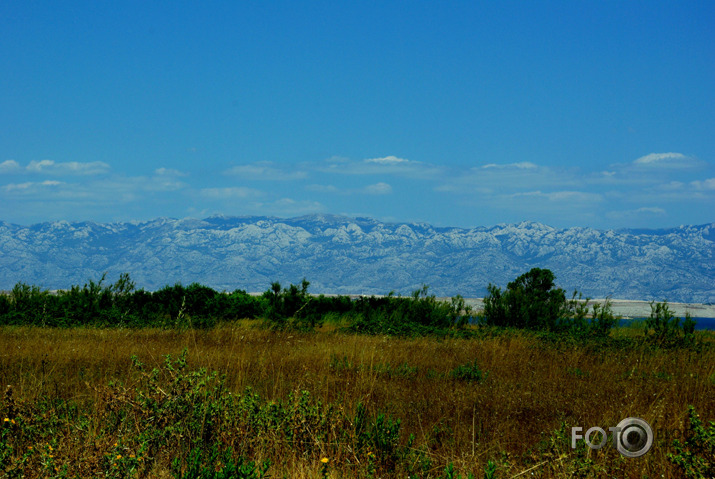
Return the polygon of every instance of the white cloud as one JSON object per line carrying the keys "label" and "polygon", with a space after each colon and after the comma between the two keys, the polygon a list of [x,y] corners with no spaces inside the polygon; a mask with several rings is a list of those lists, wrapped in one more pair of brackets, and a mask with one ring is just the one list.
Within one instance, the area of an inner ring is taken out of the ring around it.
{"label": "white cloud", "polygon": [[305,190],[322,193],[328,193],[342,195],[367,194],[372,195],[382,195],[392,193],[392,186],[384,182],[379,182],[360,188],[346,188],[342,189],[338,188],[333,185],[323,185],[315,184],[307,186]]}
{"label": "white cloud", "polygon": [[484,165],[480,168],[485,169],[535,169],[539,167],[535,164],[530,162],[518,162],[516,163],[502,164],[498,164],[492,163]]}
{"label": "white cloud", "polygon": [[58,181],[50,180],[46,180],[42,182],[27,182],[16,184],[9,184],[2,187],[3,191],[10,193],[14,192],[23,193],[34,193],[39,191],[43,187],[49,187],[61,185],[62,183]]}
{"label": "white cloud", "polygon": [[360,161],[353,161],[345,158],[337,157],[330,158],[321,165],[315,166],[316,170],[325,173],[332,173],[346,175],[392,175],[417,179],[435,179],[443,174],[444,168],[429,164],[391,156],[386,157],[365,159]]}
{"label": "white cloud", "polygon": [[350,159],[345,157],[339,156],[333,156],[323,161],[329,164],[341,164],[350,163],[351,161]]}
{"label": "white cloud", "polygon": [[200,190],[201,197],[202,196],[213,199],[243,198],[248,198],[260,196],[262,193],[258,190],[245,187],[225,187],[223,188],[204,188]]}
{"label": "white cloud", "polygon": [[372,163],[376,164],[387,165],[404,164],[409,163],[409,160],[392,156],[387,156],[387,157],[367,159],[364,160],[365,163]]}
{"label": "white cloud", "polygon": [[551,201],[564,201],[587,202],[598,202],[603,200],[602,195],[595,193],[586,192],[580,191],[560,191],[556,192],[548,193],[547,196]]}
{"label": "white cloud", "polygon": [[109,165],[103,162],[93,162],[87,163],[69,162],[67,163],[59,163],[57,166],[59,171],[70,173],[88,175],[92,175],[105,173],[110,169]]}
{"label": "white cloud", "polygon": [[26,183],[15,184],[11,184],[5,185],[2,187],[4,191],[8,192],[17,191],[27,190],[28,189],[32,186],[36,184],[37,183],[31,182],[24,182]]}
{"label": "white cloud", "polygon": [[696,160],[681,153],[670,152],[668,153],[652,153],[639,158],[634,161],[634,165],[642,167],[682,168],[694,166],[697,162]]}
{"label": "white cloud", "polygon": [[60,175],[95,175],[105,173],[110,169],[109,165],[103,162],[90,162],[86,163],[76,162],[66,162],[56,163],[51,160],[45,160],[37,161],[33,160],[26,166],[26,171],[32,173],[40,173]]}
{"label": "white cloud", "polygon": [[388,194],[392,192],[392,188],[388,183],[380,182],[375,184],[367,186],[364,190],[366,194],[370,194],[379,195]]}
{"label": "white cloud", "polygon": [[639,158],[634,161],[634,163],[639,164],[651,164],[671,160],[681,160],[687,157],[680,153],[652,153],[645,156]]}
{"label": "white cloud", "polygon": [[322,193],[338,193],[340,190],[333,185],[328,185],[313,184],[306,186],[306,190]]}
{"label": "white cloud", "polygon": [[131,177],[116,176],[109,178],[103,178],[86,182],[77,182],[69,183],[53,180],[47,180],[40,182],[28,182],[3,186],[2,191],[9,194],[36,195],[44,201],[61,203],[61,201],[69,199],[83,199],[92,203],[110,205],[117,202],[123,202],[147,199],[147,195],[177,191],[186,187],[186,185],[172,178],[156,177]]}
{"label": "white cloud", "polygon": [[26,168],[27,171],[32,172],[42,172],[43,169],[49,168],[54,166],[54,161],[50,160],[45,160],[39,161],[32,160]]}
{"label": "white cloud", "polygon": [[155,174],[159,176],[168,176],[183,177],[188,176],[188,174],[175,169],[162,167],[155,170]]}
{"label": "white cloud", "polygon": [[483,184],[476,181],[470,181],[471,178],[466,181],[460,181],[459,177],[451,180],[453,182],[436,185],[432,190],[436,192],[471,194],[477,193],[482,194],[491,194],[495,192],[494,188],[483,186]]}
{"label": "white cloud", "polygon": [[176,191],[185,188],[186,184],[180,181],[169,178],[160,177],[156,177],[151,179],[144,187],[145,190],[150,191]]}
{"label": "white cloud", "polygon": [[667,213],[665,209],[658,207],[641,207],[636,209],[612,211],[608,212],[606,216],[613,219],[631,219],[639,217],[658,216],[662,216]]}
{"label": "white cloud", "polygon": [[699,190],[715,190],[715,178],[708,178],[710,179],[692,181],[690,184],[695,188]]}
{"label": "white cloud", "polygon": [[665,209],[658,207],[642,207],[635,210],[636,213],[644,213],[661,215],[666,213]]}
{"label": "white cloud", "polygon": [[235,166],[225,171],[225,175],[232,175],[239,176],[244,179],[262,180],[271,181],[279,181],[298,180],[307,178],[308,174],[304,171],[299,170],[291,171],[289,165],[278,167],[274,167],[272,162],[259,162],[251,164]]}
{"label": "white cloud", "polygon": [[283,217],[315,213],[322,212],[326,210],[325,206],[318,202],[307,200],[295,200],[291,198],[282,198],[275,201],[267,203],[256,203],[252,206],[263,214],[268,214]]}
{"label": "white cloud", "polygon": [[516,193],[525,191],[579,188],[583,184],[576,171],[561,169],[552,169],[529,162],[521,162],[508,164],[490,164],[463,169],[453,169],[436,179],[435,191],[464,194],[471,196],[478,194],[489,194],[496,191],[503,193]]}
{"label": "white cloud", "polygon": [[14,160],[7,160],[1,163],[0,164],[0,173],[8,173],[17,171],[21,169],[21,168],[18,162]]}
{"label": "white cloud", "polygon": [[683,182],[677,181],[674,180],[662,185],[661,187],[665,190],[672,191],[680,190],[683,188],[684,184]]}
{"label": "white cloud", "polygon": [[561,202],[565,201],[570,202],[589,202],[587,203],[599,202],[604,199],[601,194],[579,191],[558,191],[545,193],[539,190],[536,191],[515,193],[509,196],[513,198],[525,197],[540,198],[546,199],[550,201]]}
{"label": "white cloud", "polygon": [[89,198],[93,198],[97,201],[110,201],[114,198],[123,201],[132,201],[144,198],[148,194],[172,192],[187,188],[186,184],[171,177],[156,175],[150,177],[144,176],[133,176],[111,175],[113,176],[95,179],[82,183],[73,184],[62,192],[65,194],[77,195]]}

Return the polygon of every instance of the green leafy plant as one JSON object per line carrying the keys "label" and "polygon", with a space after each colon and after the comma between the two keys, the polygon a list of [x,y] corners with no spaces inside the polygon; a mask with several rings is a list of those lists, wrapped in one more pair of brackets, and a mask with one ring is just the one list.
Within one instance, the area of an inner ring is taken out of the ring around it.
{"label": "green leafy plant", "polygon": [[[462,479],[463,476],[456,472],[452,463],[450,461],[445,469],[444,473],[441,477],[441,479]],[[474,475],[470,473],[463,479],[474,479]],[[489,475],[490,479],[494,477]],[[486,476],[486,470],[485,472],[485,478]]]}
{"label": "green leafy plant", "polygon": [[659,346],[669,346],[688,345],[694,343],[694,331],[696,323],[688,311],[686,314],[683,323],[680,323],[680,318],[676,317],[670,309],[667,302],[659,303],[653,301],[650,303],[651,311],[650,316],[645,321],[646,333],[648,341]]}
{"label": "green leafy plant", "polygon": [[507,327],[531,330],[548,333],[566,334],[578,338],[590,337],[603,338],[608,336],[611,330],[619,321],[612,313],[610,298],[602,305],[595,303],[589,313],[589,298],[583,298],[581,293],[574,291],[572,298],[567,300],[563,289],[555,287],[555,276],[549,269],[533,268],[508,284],[505,291],[492,284],[487,286],[488,294],[484,299],[482,323],[488,326]]}
{"label": "green leafy plant", "polygon": [[474,362],[460,365],[451,370],[449,374],[450,377],[456,380],[471,382],[480,382],[486,378],[488,373],[481,370],[475,360]]}
{"label": "green leafy plant", "polygon": [[467,323],[472,313],[471,307],[466,304],[461,296],[455,296],[450,302],[438,301],[434,295],[428,294],[428,288],[425,284],[422,289],[414,291],[410,297],[396,297],[392,293],[385,297],[362,297],[355,301],[353,307],[354,316],[348,330],[355,332],[371,334],[385,334],[401,336],[418,336],[432,334],[462,334]]}
{"label": "green leafy plant", "polygon": [[693,406],[688,407],[688,418],[689,422],[685,441],[673,440],[673,446],[676,452],[668,454],[669,460],[680,468],[685,477],[689,479],[703,479],[715,477],[715,422],[711,421],[706,424],[699,418]]}
{"label": "green leafy plant", "polygon": [[234,458],[233,451],[229,448],[220,453],[216,444],[207,449],[200,446],[194,448],[189,452],[185,465],[176,457],[172,463],[172,474],[175,479],[260,479],[266,477],[271,461],[266,461],[262,465],[258,465],[252,461],[246,461],[243,457]]}
{"label": "green leafy plant", "polygon": [[489,295],[485,298],[484,307],[484,317],[487,325],[504,326],[537,330],[556,330],[566,303],[564,289],[554,287],[554,275],[549,269],[533,268],[529,271],[508,284],[505,292],[493,285],[488,286]]}

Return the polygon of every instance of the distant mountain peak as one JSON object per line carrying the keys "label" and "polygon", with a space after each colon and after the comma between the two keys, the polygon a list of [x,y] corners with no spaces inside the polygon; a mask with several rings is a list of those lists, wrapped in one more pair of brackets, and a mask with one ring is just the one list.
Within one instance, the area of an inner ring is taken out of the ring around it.
{"label": "distant mountain peak", "polygon": [[558,285],[569,291],[576,289],[591,297],[698,302],[715,302],[715,224],[693,225],[661,230],[599,230],[588,228],[559,229],[533,221],[474,228],[434,227],[426,223],[391,223],[368,218],[326,214],[318,214],[289,218],[214,215],[204,218],[157,218],[143,222],[105,223],[57,221],[26,226],[13,225],[0,221],[0,289],[10,289],[19,281],[53,289],[64,288],[98,278],[106,271],[110,280],[127,271],[140,287],[154,290],[169,284],[198,282],[219,289],[265,291],[274,280],[286,284],[308,278],[315,293],[410,293],[426,283],[437,296],[483,296],[489,282],[502,286],[534,266],[552,269],[556,275]]}

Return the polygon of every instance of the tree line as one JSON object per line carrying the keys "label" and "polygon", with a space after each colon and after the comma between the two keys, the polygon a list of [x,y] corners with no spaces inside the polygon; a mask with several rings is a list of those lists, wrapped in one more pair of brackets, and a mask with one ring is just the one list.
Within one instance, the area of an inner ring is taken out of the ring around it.
{"label": "tree line", "polygon": [[[0,325],[75,326],[176,327],[209,328],[220,322],[247,318],[265,320],[270,327],[310,330],[328,320],[339,319],[349,331],[374,334],[418,335],[449,332],[463,332],[469,323],[583,336],[606,337],[618,322],[611,309],[610,302],[590,305],[576,290],[569,300],[564,289],[555,287],[555,274],[548,269],[534,268],[511,281],[504,290],[492,284],[488,285],[483,311],[478,314],[469,307],[461,296],[455,296],[449,301],[441,301],[430,295],[426,286],[406,297],[393,295],[361,297],[312,295],[308,293],[309,282],[304,278],[300,284],[283,287],[276,281],[262,295],[251,295],[240,289],[230,292],[220,292],[198,283],[168,285],[154,292],[138,289],[127,273],[123,273],[115,283],[106,284],[106,274],[98,281],[89,280],[86,284],[54,293],[20,282],[8,294],[0,294]],[[670,312],[666,303],[651,304],[653,312],[646,325],[661,339],[692,334],[695,323],[688,315],[683,323]]]}

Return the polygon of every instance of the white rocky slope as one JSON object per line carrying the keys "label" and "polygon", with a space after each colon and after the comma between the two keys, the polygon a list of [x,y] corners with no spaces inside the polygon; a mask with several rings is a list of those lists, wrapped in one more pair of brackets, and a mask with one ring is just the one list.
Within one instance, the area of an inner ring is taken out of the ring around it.
{"label": "white rocky slope", "polygon": [[297,283],[304,277],[311,281],[311,292],[383,294],[393,290],[404,295],[427,284],[437,296],[462,295],[466,297],[482,296],[490,282],[501,286],[533,267],[549,268],[557,275],[557,283],[569,291],[576,289],[589,296],[647,300],[652,299],[685,302],[715,302],[715,224],[656,230],[599,230],[587,228],[557,229],[538,223],[503,224],[487,228],[438,228],[425,224],[384,223],[371,219],[321,215],[313,215],[289,219],[258,217],[210,217],[202,220],[162,218],[147,222],[116,223],[56,222],[22,226],[0,222],[0,289],[9,289],[19,281],[55,290],[99,278],[105,272],[112,283],[121,272],[129,272],[138,286],[153,290],[168,284],[198,282],[218,289],[264,291],[274,281]]}

